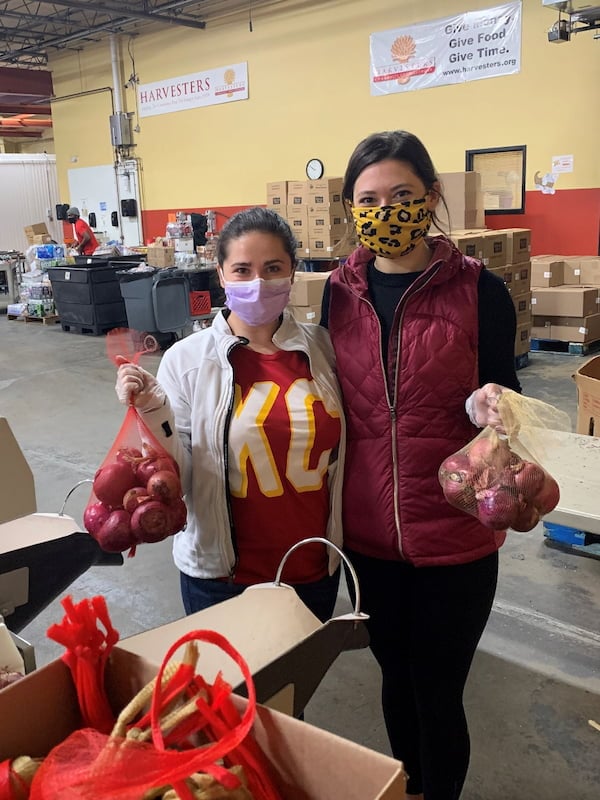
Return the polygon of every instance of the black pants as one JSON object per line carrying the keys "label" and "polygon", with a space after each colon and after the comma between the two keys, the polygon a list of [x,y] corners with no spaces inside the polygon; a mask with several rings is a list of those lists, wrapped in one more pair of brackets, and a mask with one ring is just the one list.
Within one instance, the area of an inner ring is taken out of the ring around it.
{"label": "black pants", "polygon": [[405,563],[374,559],[348,551],[348,556],[357,572],[361,594],[361,610],[371,615],[367,625],[371,638],[371,649],[381,668],[383,677],[382,698],[384,717],[393,755],[403,761],[409,778],[407,791],[411,794],[424,793],[425,800],[458,800],[469,764],[470,744],[463,704],[463,692],[474,653],[490,613],[496,588],[498,565],[498,553],[464,565],[416,568]]}

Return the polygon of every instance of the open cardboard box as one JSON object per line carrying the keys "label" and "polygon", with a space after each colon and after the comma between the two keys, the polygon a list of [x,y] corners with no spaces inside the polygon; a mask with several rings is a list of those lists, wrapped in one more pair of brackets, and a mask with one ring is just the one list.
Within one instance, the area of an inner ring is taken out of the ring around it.
{"label": "open cardboard box", "polygon": [[[303,710],[327,671],[340,652],[366,647],[369,640],[361,615],[350,614],[335,618],[323,625],[301,601],[295,591],[283,584],[262,584],[250,587],[238,596],[202,611],[121,641],[121,648],[139,656],[158,667],[171,644],[190,630],[214,630],[225,636],[247,661],[255,683],[258,702],[296,716]],[[234,664],[215,650],[202,653],[200,663],[203,676],[211,682],[219,670],[238,694],[245,691],[243,684],[237,685],[239,674]]]}
{"label": "open cardboard box", "polygon": [[[258,706],[254,735],[271,765],[274,779],[284,800],[399,800],[405,797],[405,775],[401,763],[389,757],[370,750],[263,706]],[[75,691],[68,668],[58,660],[0,691],[0,761],[22,755],[42,757],[82,724]],[[116,647],[108,662],[106,686],[115,713],[119,711],[157,673],[156,665],[141,657]],[[242,698],[233,698],[242,711],[246,701]],[[200,672],[202,668],[203,647],[201,653]]]}
{"label": "open cardboard box", "polygon": [[114,555],[104,554],[93,538],[81,530],[74,519],[64,514],[37,513],[33,475],[6,419],[0,416],[0,478],[3,489],[0,501],[0,606],[7,625],[13,633],[18,632],[79,576],[91,566],[100,563],[121,564],[123,559],[119,554]]}

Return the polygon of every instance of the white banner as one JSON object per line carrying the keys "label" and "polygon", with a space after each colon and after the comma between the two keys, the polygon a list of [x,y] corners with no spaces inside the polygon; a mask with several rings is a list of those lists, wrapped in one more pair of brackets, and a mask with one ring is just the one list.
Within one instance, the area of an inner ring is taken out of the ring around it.
{"label": "white banner", "polygon": [[138,86],[138,107],[140,118],[200,107],[248,99],[248,79],[247,62],[218,68]]}
{"label": "white banner", "polygon": [[459,83],[517,73],[520,69],[521,33],[521,2],[512,2],[488,9],[481,10],[392,30],[371,34],[370,40],[371,62],[371,95],[378,95],[409,91],[441,85]]}

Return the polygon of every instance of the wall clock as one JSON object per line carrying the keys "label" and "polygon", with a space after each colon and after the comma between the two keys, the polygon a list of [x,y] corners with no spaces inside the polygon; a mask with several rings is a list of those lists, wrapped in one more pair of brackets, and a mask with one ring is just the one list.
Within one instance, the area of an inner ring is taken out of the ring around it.
{"label": "wall clock", "polygon": [[306,165],[306,173],[307,177],[311,180],[318,180],[323,176],[324,172],[324,167],[323,163],[320,159],[316,158],[311,158]]}

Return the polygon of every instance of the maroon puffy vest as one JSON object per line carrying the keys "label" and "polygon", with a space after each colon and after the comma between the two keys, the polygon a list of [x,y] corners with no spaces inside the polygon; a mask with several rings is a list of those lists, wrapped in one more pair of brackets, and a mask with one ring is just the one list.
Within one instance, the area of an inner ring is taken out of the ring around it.
{"label": "maroon puffy vest", "polygon": [[478,385],[478,282],[482,263],[462,255],[444,236],[427,240],[434,251],[428,269],[409,287],[396,310],[386,368],[382,360],[380,324],[368,297],[367,264],[374,256],[361,247],[330,276],[329,329],[334,346],[347,417],[347,443],[343,502],[344,542],[347,547],[368,556],[385,559],[403,559],[418,566],[467,563],[497,550],[506,535],[486,529],[473,517],[451,507],[444,499],[437,475],[440,464],[449,455],[464,446],[476,433],[464,410],[465,400]]}

